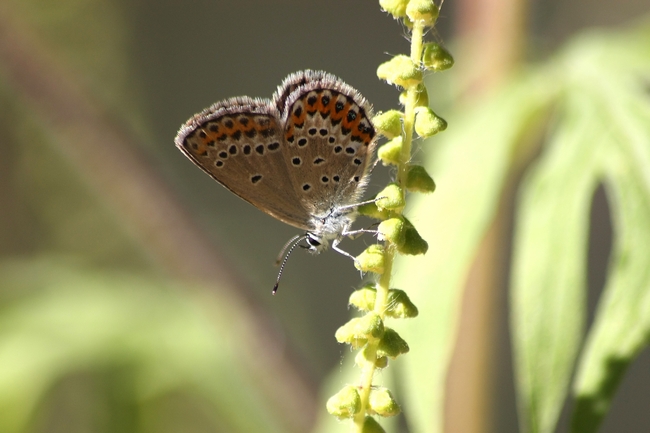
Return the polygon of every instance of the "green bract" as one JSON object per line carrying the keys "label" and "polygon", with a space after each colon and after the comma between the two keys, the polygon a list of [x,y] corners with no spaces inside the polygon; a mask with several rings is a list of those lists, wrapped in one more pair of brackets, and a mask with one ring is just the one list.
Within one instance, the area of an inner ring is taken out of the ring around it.
{"label": "green bract", "polygon": [[434,180],[429,175],[424,167],[419,165],[410,165],[408,168],[407,180],[406,184],[407,190],[414,192],[430,193],[435,191],[436,186]]}
{"label": "green bract", "polygon": [[389,292],[388,307],[385,313],[386,317],[399,318],[411,318],[416,317],[419,313],[417,307],[412,303],[410,299],[404,291],[397,289],[390,289]]}
{"label": "green bract", "polygon": [[364,421],[363,428],[361,433],[386,433],[384,429],[381,426],[375,419],[370,416],[366,416]]}
{"label": "green bract", "polygon": [[405,340],[400,337],[398,333],[391,328],[384,327],[384,333],[379,343],[377,350],[377,357],[386,356],[393,359],[400,355],[409,352],[409,347]]}
{"label": "green bract", "polygon": [[424,51],[422,59],[422,64],[426,69],[434,71],[442,71],[450,68],[454,65],[454,60],[450,53],[443,47],[436,43],[427,43],[424,47]]}
{"label": "green bract", "polygon": [[405,242],[400,246],[398,246],[398,251],[403,254],[410,255],[416,255],[425,254],[428,249],[428,244],[419,234],[413,225],[405,218],[406,225],[405,228]]}
{"label": "green bract", "polygon": [[415,130],[420,137],[426,138],[434,135],[441,131],[446,130],[447,124],[445,120],[437,116],[431,108],[427,107],[416,107]]}

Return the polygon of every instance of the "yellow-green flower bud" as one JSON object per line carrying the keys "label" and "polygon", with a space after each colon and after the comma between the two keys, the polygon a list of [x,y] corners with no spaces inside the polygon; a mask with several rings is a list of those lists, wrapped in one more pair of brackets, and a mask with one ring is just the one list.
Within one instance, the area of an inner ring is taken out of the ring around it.
{"label": "yellow-green flower bud", "polygon": [[384,314],[388,317],[397,318],[412,318],[418,315],[418,310],[404,291],[397,289],[390,289],[388,296],[388,307]]}
{"label": "yellow-green flower bud", "polygon": [[391,183],[375,196],[379,199],[375,203],[379,209],[397,210],[397,211],[401,210],[405,206],[404,195],[402,190],[396,183]]}
{"label": "yellow-green flower bud", "polygon": [[405,239],[404,243],[400,246],[398,246],[398,251],[403,254],[410,255],[416,255],[425,254],[428,249],[428,244],[419,234],[413,225],[405,217],[404,219],[406,223],[405,230]]}
{"label": "yellow-green flower bud", "polygon": [[364,423],[362,429],[362,433],[386,433],[386,432],[376,420],[370,416],[366,416],[364,420]]}
{"label": "yellow-green flower bud", "polygon": [[430,177],[425,168],[419,165],[410,165],[408,169],[406,185],[407,191],[429,193],[435,191],[436,186],[434,180]]}
{"label": "yellow-green flower bud", "polygon": [[377,150],[377,155],[381,160],[384,166],[391,164],[394,165],[398,165],[400,161],[400,158],[403,146],[403,136],[397,136],[384,144]]}
{"label": "yellow-green flower bud", "polygon": [[360,318],[353,318],[343,325],[336,331],[335,336],[336,340],[340,343],[345,343],[350,344],[353,348],[357,349],[364,346],[367,342],[367,338],[363,335],[359,335],[357,327]]}
{"label": "yellow-green flower bud", "polygon": [[446,129],[447,123],[443,118],[438,117],[432,109],[428,107],[416,107],[416,115],[414,129],[419,136],[424,138],[432,136]]}
{"label": "yellow-green flower bud", "polygon": [[361,400],[357,390],[353,385],[347,385],[336,394],[328,399],[326,406],[327,409],[330,414],[340,419],[345,419],[352,418],[357,413],[358,413],[361,407]]}
{"label": "yellow-green flower bud", "polygon": [[355,264],[356,268],[364,272],[373,272],[381,275],[384,271],[385,257],[384,249],[382,245],[375,244],[370,246],[364,251],[356,257]]}
{"label": "yellow-green flower bud", "polygon": [[432,0],[410,0],[406,8],[406,15],[413,21],[423,21],[426,26],[434,26],[439,14],[439,9]]}
{"label": "yellow-green flower bud", "polygon": [[398,217],[394,217],[383,221],[379,224],[378,228],[379,240],[386,240],[396,245],[398,248],[404,244],[405,240],[405,227],[406,225],[403,218]]}
{"label": "yellow-green flower bud", "polygon": [[394,359],[401,354],[407,353],[409,351],[409,347],[405,340],[400,337],[398,333],[391,328],[384,327],[384,334],[379,343],[377,350],[377,357],[385,356]]}
{"label": "yellow-green flower bud", "polygon": [[[416,89],[417,94],[417,98],[414,107],[425,107],[429,106],[428,92],[426,87],[423,83],[419,83]],[[399,100],[400,104],[405,105],[407,100],[408,91],[406,90],[400,93]]]}
{"label": "yellow-green flower bud", "polygon": [[422,63],[426,69],[436,71],[442,71],[451,68],[454,64],[454,60],[450,53],[443,47],[436,43],[431,42],[424,45],[424,50],[422,59]]}
{"label": "yellow-green flower bud", "polygon": [[380,7],[385,11],[391,14],[394,18],[398,18],[406,16],[406,7],[409,1],[410,0],[379,0]]}
{"label": "yellow-green flower bud", "polygon": [[380,65],[377,70],[377,74],[379,78],[384,80],[391,84],[395,84],[405,88],[419,84],[422,80],[422,72],[416,64],[411,60],[409,56],[403,55],[397,55],[390,60]]}
{"label": "yellow-green flower bud", "polygon": [[372,388],[369,395],[368,406],[370,413],[375,413],[381,416],[386,417],[398,415],[401,411],[400,407],[388,389],[383,387],[378,387],[376,388]]}
{"label": "yellow-green flower bud", "polygon": [[338,342],[351,344],[355,348],[361,347],[366,343],[368,339],[373,339],[382,338],[384,331],[384,325],[382,320],[378,314],[371,312],[359,318],[354,318],[350,320],[336,331],[335,336]]}
{"label": "yellow-green flower bud", "polygon": [[402,123],[403,113],[397,110],[389,110],[373,117],[372,122],[379,133],[390,139],[401,135],[402,131]]}
{"label": "yellow-green flower bud", "polygon": [[349,300],[349,304],[354,306],[361,311],[370,311],[374,309],[376,298],[376,290],[373,285],[369,284],[359,289],[354,291],[350,296]]}

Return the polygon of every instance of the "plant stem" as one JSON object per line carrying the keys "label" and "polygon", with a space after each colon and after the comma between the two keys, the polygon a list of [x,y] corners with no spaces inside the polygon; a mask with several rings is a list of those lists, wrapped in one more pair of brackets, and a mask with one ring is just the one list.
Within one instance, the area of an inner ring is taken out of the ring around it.
{"label": "plant stem", "polygon": [[[400,163],[398,169],[398,176],[397,181],[405,192],[406,180],[408,172],[408,165],[411,155],[413,133],[413,129],[415,118],[415,109],[418,96],[418,86],[411,86],[407,91],[407,95],[404,113],[403,127],[404,129],[404,136],[403,145],[400,156]],[[411,37],[411,51],[410,56],[412,61],[419,66],[422,56],[423,44],[422,44],[424,28],[423,22],[419,21],[413,23],[413,27]]]}
{"label": "plant stem", "polygon": [[[404,133],[403,145],[400,155],[400,161],[398,167],[397,181],[405,195],[408,170],[408,162],[410,161],[415,117],[415,110],[418,97],[418,86],[411,86],[407,91],[407,100],[405,106],[403,125]],[[368,361],[368,359],[375,359],[379,340],[368,342],[366,350],[366,359],[362,368],[359,394],[361,401],[360,411],[355,415],[351,431],[355,433],[362,433],[368,405],[368,401],[376,367],[375,362]],[[388,297],[396,248],[391,242],[385,241],[384,270],[376,286],[376,296],[374,311],[383,321],[388,304]],[[413,23],[411,42],[411,58],[415,64],[419,65],[422,54],[423,46],[422,42],[424,30],[424,25],[422,21]]]}
{"label": "plant stem", "polygon": [[[376,296],[374,312],[380,316],[383,321],[385,312],[388,306],[388,295],[390,284],[395,248],[387,242],[386,247],[384,273],[382,274],[376,287]],[[375,363],[366,360],[362,368],[361,381],[361,388],[359,392],[361,403],[361,410],[355,415],[352,432],[361,433],[363,428],[369,396],[372,385],[374,373],[376,369]],[[367,359],[376,359],[376,354],[379,340],[368,342],[367,353]]]}

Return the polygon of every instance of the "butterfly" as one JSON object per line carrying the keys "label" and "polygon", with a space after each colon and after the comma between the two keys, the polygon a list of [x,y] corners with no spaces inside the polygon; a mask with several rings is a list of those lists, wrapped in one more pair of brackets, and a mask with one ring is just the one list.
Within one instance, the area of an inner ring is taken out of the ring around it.
{"label": "butterfly", "polygon": [[370,169],[373,164],[377,133],[372,123],[372,106],[359,92],[333,75],[322,71],[305,70],[289,75],[277,89],[271,100],[246,97],[237,97],[218,102],[189,119],[180,129],[175,139],[176,146],[195,164],[215,180],[241,198],[278,220],[305,231],[304,235],[292,239],[293,247],[304,239],[310,252],[319,253],[331,245],[332,249],[351,257],[337,246],[344,237],[354,233],[350,228],[357,214],[356,210],[369,180]]}

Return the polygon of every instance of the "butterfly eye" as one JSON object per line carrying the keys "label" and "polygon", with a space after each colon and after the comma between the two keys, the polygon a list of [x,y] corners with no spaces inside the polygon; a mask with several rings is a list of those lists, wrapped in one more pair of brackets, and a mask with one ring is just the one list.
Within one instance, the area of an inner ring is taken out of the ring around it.
{"label": "butterfly eye", "polygon": [[319,242],[314,238],[310,236],[307,236],[306,240],[308,244],[312,247],[317,247],[321,246],[321,243]]}

